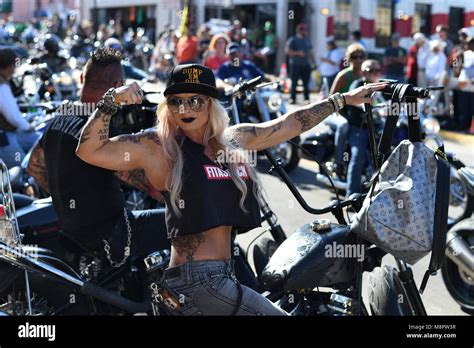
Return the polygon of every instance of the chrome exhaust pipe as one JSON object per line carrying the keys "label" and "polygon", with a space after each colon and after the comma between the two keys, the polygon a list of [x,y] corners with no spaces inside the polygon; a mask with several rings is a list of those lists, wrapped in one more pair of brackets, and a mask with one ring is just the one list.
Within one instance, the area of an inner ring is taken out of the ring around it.
{"label": "chrome exhaust pipe", "polygon": [[[335,187],[339,190],[346,190],[347,188],[347,183],[336,178],[331,178],[333,182]],[[317,181],[318,181],[329,187],[333,187],[332,186],[327,176],[319,173],[317,173],[316,176]]]}
{"label": "chrome exhaust pipe", "polygon": [[474,279],[474,254],[464,239],[455,232],[449,231],[447,235],[447,244],[446,253],[447,257],[455,263],[459,268],[462,271],[470,277]]}

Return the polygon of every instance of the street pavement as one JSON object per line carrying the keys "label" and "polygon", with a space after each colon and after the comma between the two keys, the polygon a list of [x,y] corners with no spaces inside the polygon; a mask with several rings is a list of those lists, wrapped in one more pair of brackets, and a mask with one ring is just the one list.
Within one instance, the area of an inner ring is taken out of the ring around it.
{"label": "street pavement", "polygon": [[[331,214],[322,215],[317,217],[304,211],[277,174],[267,174],[270,165],[267,160],[260,160],[257,167],[264,189],[267,200],[271,208],[275,213],[287,236],[291,235],[297,228],[318,218],[326,218],[336,221]],[[317,163],[306,159],[302,159],[299,166],[289,175],[309,205],[315,208],[321,208],[325,206],[335,197],[332,192],[316,181],[315,174],[317,170]],[[422,298],[429,315],[465,315],[449,294],[440,273],[436,276],[431,276]],[[474,155],[473,146],[453,141],[445,141],[445,150],[453,152],[467,165],[474,165]],[[266,223],[261,228],[255,229],[237,237],[238,242],[245,250],[256,236],[264,231]],[[419,285],[428,266],[429,260],[429,255],[413,266],[415,281]],[[395,266],[393,257],[387,255],[383,260],[384,264]],[[303,138],[324,125],[319,125],[302,135]],[[293,111],[304,104],[298,105],[288,105],[288,110]],[[144,90],[155,90],[158,86],[143,86]],[[365,304],[367,297],[367,286],[364,286],[363,293]],[[311,101],[317,101],[318,94],[311,94]],[[367,274],[364,274],[364,284],[367,284]],[[158,101],[162,98],[154,95],[153,99]],[[252,265],[252,251],[248,255]],[[163,90],[164,85],[160,85],[158,90]],[[263,236],[271,237],[267,231]],[[289,95],[284,95],[287,100]]]}

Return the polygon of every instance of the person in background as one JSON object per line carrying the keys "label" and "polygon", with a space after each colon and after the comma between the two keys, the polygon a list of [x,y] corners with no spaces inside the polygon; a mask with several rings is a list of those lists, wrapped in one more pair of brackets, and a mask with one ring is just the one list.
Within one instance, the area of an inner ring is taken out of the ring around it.
{"label": "person in background", "polygon": [[336,76],[339,71],[340,64],[342,59],[342,55],[336,45],[334,37],[329,37],[326,42],[327,46],[327,51],[325,55],[320,58],[321,63],[319,65],[319,70],[321,75],[321,79],[326,78],[328,83],[329,88],[331,87]]}
{"label": "person in background", "polygon": [[454,115],[456,116],[457,129],[464,132],[468,132],[471,125],[474,114],[474,37],[467,41],[467,48],[463,55],[463,65],[459,77],[458,88],[460,89],[458,92],[458,113]]}
{"label": "person in background", "polygon": [[447,58],[450,54],[454,47],[454,46],[453,42],[449,39],[448,34],[448,27],[445,25],[440,24],[436,26],[436,32],[438,36],[439,40],[441,40],[444,44],[444,49],[443,51]]}
{"label": "person in background", "polygon": [[420,87],[427,87],[426,72],[426,65],[428,56],[430,53],[430,49],[428,41],[424,35],[419,37],[419,36],[414,37],[415,41],[420,42],[420,46],[418,47],[417,56],[417,65],[418,69],[417,78],[417,85]]}
{"label": "person in background", "polygon": [[264,31],[263,48],[261,52],[264,56],[266,61],[265,68],[266,66],[266,72],[273,74],[275,73],[275,64],[276,54],[278,47],[278,39],[274,32],[272,23],[269,21],[265,21]]}
{"label": "person in background", "polygon": [[450,55],[449,59],[451,64],[453,68],[453,77],[459,77],[461,71],[463,66],[463,56],[464,52],[467,48],[467,43],[469,39],[469,28],[463,28],[458,31],[459,44],[454,47]]}
{"label": "person in background", "polygon": [[390,45],[386,48],[384,58],[385,74],[385,78],[389,79],[393,79],[403,83],[405,81],[404,74],[404,68],[407,62],[407,52],[404,48],[400,47],[400,36],[397,32],[391,35],[391,41]]}
{"label": "person in background", "polygon": [[[427,59],[426,66],[426,72],[427,86],[439,86],[444,84],[447,77],[447,58],[444,52],[444,42],[440,40],[432,40],[429,45],[430,45],[430,53]],[[442,91],[434,91],[433,96],[431,103],[436,113],[444,113],[445,110],[440,109],[440,98],[442,94]]]}
{"label": "person in background", "polygon": [[275,81],[277,77],[265,73],[255,65],[255,63],[244,59],[241,46],[237,43],[233,42],[228,45],[226,51],[230,59],[224,63],[219,69],[216,74],[216,84],[218,89],[225,90],[232,87],[232,85],[225,82],[226,79],[235,79],[235,82],[238,82],[240,78],[248,80],[261,76],[267,81]]}
{"label": "person in background", "polygon": [[[346,55],[346,62],[349,62],[349,66],[338,73],[332,85],[329,93],[332,94],[338,92],[343,93],[348,92],[353,81],[363,77],[361,66],[366,57],[365,50],[363,46],[357,43],[353,43],[347,48]],[[349,133],[349,125],[347,120],[345,110],[340,110],[339,113],[334,113],[324,121],[335,130],[335,143],[336,147],[335,154],[335,174],[341,179],[343,179],[343,163],[344,145]]]}
{"label": "person in background", "polygon": [[0,157],[8,168],[19,166],[26,153],[30,150],[38,139],[40,134],[34,131],[34,129],[25,119],[21,113],[12,92],[9,82],[15,71],[17,58],[13,50],[7,48],[5,49],[0,49],[0,139]]}
{"label": "person in background", "polygon": [[367,50],[367,46],[365,42],[362,39],[361,32],[358,30],[356,30],[351,33],[351,40],[353,43],[357,43],[364,47],[365,50]]}
{"label": "person in background", "polygon": [[[362,175],[364,167],[367,165],[367,150],[369,147],[369,136],[366,123],[363,116],[364,112],[361,106],[347,106],[347,117],[350,129],[349,136],[349,140],[351,155],[348,167],[346,198],[355,193],[362,193]],[[381,75],[381,67],[377,60],[369,59],[363,62],[361,68],[364,77],[355,80],[350,86],[349,90],[353,90],[364,85],[366,83],[378,82]]]}
{"label": "person in background", "polygon": [[199,61],[202,61],[209,48],[213,35],[211,34],[211,30],[206,24],[202,24],[197,33],[198,45],[198,57]]}
{"label": "person in background", "polygon": [[[132,63],[128,60],[122,59],[121,63],[125,73],[125,78],[140,80],[148,79],[149,78],[148,74],[144,71],[132,65]],[[119,40],[113,37],[111,37],[105,41],[104,46],[105,47],[111,48],[118,51],[122,53],[123,52],[123,48]]]}
{"label": "person in background", "polygon": [[193,32],[189,29],[187,29],[186,34],[179,38],[176,49],[176,57],[179,64],[184,64],[193,63],[197,61],[198,55],[198,38],[191,33]]}
{"label": "person in background", "polygon": [[226,53],[226,46],[230,43],[230,39],[225,33],[221,33],[213,36],[209,46],[209,53],[203,62],[203,65],[210,68],[215,74],[218,70],[229,58]]}
{"label": "person in background", "polygon": [[303,83],[304,95],[305,103],[309,102],[309,90],[308,85],[312,68],[316,68],[316,64],[310,41],[308,38],[308,30],[306,24],[301,23],[296,27],[297,35],[288,39],[286,46],[286,53],[289,57],[289,66],[291,82],[291,97],[290,104],[296,104],[296,88],[299,80],[301,79]]}
{"label": "person in background", "polygon": [[[423,47],[426,41],[424,34],[420,33],[415,33],[413,36],[414,41],[413,45],[409,48],[407,62],[407,68],[406,75],[408,83],[418,86],[419,71],[420,67],[418,66],[419,60],[418,58],[421,47]],[[422,68],[423,70],[423,78],[424,76],[424,64]]]}

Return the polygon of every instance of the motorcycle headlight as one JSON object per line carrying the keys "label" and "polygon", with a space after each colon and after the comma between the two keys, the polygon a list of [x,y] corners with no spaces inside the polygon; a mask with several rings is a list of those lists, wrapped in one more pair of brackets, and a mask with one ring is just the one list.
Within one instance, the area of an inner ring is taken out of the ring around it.
{"label": "motorcycle headlight", "polygon": [[440,130],[440,126],[439,121],[435,118],[431,117],[424,120],[423,121],[423,126],[425,129],[426,133],[437,134],[438,134]]}
{"label": "motorcycle headlight", "polygon": [[282,97],[278,94],[272,94],[268,99],[267,104],[270,111],[271,112],[276,112],[280,110],[282,103]]}

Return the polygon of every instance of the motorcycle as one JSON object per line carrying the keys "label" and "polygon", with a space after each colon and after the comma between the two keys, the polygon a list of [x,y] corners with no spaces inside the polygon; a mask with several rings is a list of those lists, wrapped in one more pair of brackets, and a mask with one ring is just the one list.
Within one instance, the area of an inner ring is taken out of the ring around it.
{"label": "motorcycle", "polygon": [[[10,185],[8,171],[4,164],[0,161],[2,201],[0,207],[0,315],[117,315],[131,313],[152,313],[147,286],[147,264],[169,259],[169,250],[156,251],[145,258],[139,257],[130,260],[119,268],[111,268],[103,252],[88,249],[62,232],[57,222],[57,218],[50,198],[37,200],[32,200],[27,197],[13,194]],[[55,292],[51,293],[51,284],[55,285]]]}
{"label": "motorcycle", "polygon": [[470,213],[464,219],[457,223],[448,231],[447,238],[446,258],[441,270],[444,282],[448,290],[451,295],[461,307],[462,310],[469,314],[474,315],[474,217],[471,216],[472,212],[472,206],[474,199],[474,170],[471,168],[461,168],[458,173],[460,179],[466,189],[470,206]]}
{"label": "motorcycle", "polygon": [[[279,163],[268,151],[266,154],[273,166],[304,210],[312,214],[318,215],[330,212],[337,220],[337,225],[325,219],[318,219],[302,226],[279,246],[264,269],[261,277],[269,298],[278,299],[278,304],[293,315],[334,315],[338,316],[367,315],[427,315],[426,311],[414,280],[412,271],[406,263],[395,257],[397,268],[382,265],[382,257],[387,253],[352,233],[344,217],[343,208],[348,207],[358,211],[366,194],[353,194],[347,199],[343,201],[336,199],[323,209],[316,209],[308,205]],[[362,276],[363,272],[369,272],[369,286],[368,307],[362,299]],[[375,168],[379,168],[383,159],[375,155],[375,134],[369,130],[373,162]],[[429,89],[411,88],[410,97],[426,97],[429,93]],[[358,247],[366,252],[362,260],[356,258]],[[352,257],[334,256],[335,250],[340,250],[343,255],[350,253]],[[367,115],[369,129],[373,127],[372,114]],[[421,138],[421,132],[414,129],[416,138]],[[320,288],[331,288],[326,291]]]}
{"label": "motorcycle", "polygon": [[[300,204],[308,212],[316,215],[330,213],[337,219],[338,225],[322,218],[302,226],[288,238],[281,238],[278,242],[274,242],[269,249],[263,249],[258,244],[254,249],[254,253],[263,257],[258,261],[265,264],[264,268],[256,267],[258,280],[265,296],[293,315],[369,315],[369,308],[372,315],[426,315],[426,311],[415,284],[410,266],[396,258],[397,268],[382,265],[382,257],[386,255],[384,251],[370,244],[353,234],[344,217],[343,208],[359,210],[366,194],[353,194],[346,201],[334,200],[324,209],[316,209],[309,206],[283,168],[281,159],[276,159],[272,151],[263,150],[272,165],[269,172],[276,171]],[[363,262],[358,262],[356,258],[327,257],[328,247],[336,247],[366,250]],[[362,300],[362,272],[369,272],[369,307],[365,306]],[[238,88],[234,90],[234,96],[238,96],[258,86],[258,81],[252,81],[242,82]],[[319,287],[331,288],[331,291],[320,291]],[[402,296],[406,301],[397,300]]]}
{"label": "motorcycle", "polygon": [[[235,87],[225,93],[226,97],[237,94],[234,92],[241,89],[243,83],[255,89],[255,93],[243,92],[243,98],[231,98],[229,111],[233,124],[244,123],[258,123],[272,120],[282,116],[287,112],[286,104],[280,92],[281,85],[277,82],[271,82],[259,84],[263,78],[258,77],[246,82],[244,81],[237,83],[235,79],[226,79],[225,82]],[[282,159],[284,169],[290,172],[297,167],[301,157],[300,151],[296,145],[300,143],[300,137],[298,136],[292,139],[292,143],[282,143],[276,146],[272,150],[276,156]]]}

